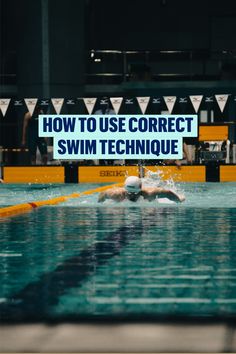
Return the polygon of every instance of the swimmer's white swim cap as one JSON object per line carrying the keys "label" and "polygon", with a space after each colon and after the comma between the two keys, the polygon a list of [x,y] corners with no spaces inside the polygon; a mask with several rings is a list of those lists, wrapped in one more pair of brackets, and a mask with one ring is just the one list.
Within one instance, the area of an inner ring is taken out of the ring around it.
{"label": "swimmer's white swim cap", "polygon": [[125,180],[124,187],[128,193],[139,193],[141,191],[142,183],[140,178],[135,176],[130,176]]}

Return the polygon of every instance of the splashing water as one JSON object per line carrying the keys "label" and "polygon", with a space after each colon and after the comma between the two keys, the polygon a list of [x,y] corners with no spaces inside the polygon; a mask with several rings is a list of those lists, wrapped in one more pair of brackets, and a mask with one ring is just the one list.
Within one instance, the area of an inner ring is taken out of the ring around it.
{"label": "splashing water", "polygon": [[163,179],[164,175],[163,171],[158,170],[158,168],[156,172],[148,170],[145,166],[146,176],[146,177],[142,179],[142,182],[145,187],[160,187],[166,189],[168,189],[176,193],[180,193],[183,194],[184,192],[183,188],[181,188],[181,186],[175,182],[174,183],[173,177],[171,177],[168,179]]}

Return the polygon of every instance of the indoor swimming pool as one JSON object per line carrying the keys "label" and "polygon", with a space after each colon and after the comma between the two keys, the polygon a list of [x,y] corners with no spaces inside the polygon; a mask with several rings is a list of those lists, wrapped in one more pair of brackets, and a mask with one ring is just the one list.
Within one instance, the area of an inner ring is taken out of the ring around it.
{"label": "indoor swimming pool", "polygon": [[[74,198],[53,206],[45,206],[34,209],[30,212],[0,219],[1,260],[0,311],[2,322],[26,321],[35,320],[39,321],[108,318],[131,318],[202,317],[212,318],[219,317],[231,317],[236,315],[236,183],[181,183],[173,187],[185,195],[187,201],[177,204],[164,200],[152,202],[141,201],[136,203],[128,202],[117,203],[109,201],[102,204],[97,203],[97,193],[79,198]],[[41,185],[13,185],[3,184],[0,191],[0,206],[3,207],[20,203],[46,199],[99,187],[99,184]]]}

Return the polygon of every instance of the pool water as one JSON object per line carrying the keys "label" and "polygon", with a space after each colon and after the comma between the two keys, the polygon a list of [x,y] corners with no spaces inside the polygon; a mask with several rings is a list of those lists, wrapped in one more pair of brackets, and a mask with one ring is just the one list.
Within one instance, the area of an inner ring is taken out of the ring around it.
{"label": "pool water", "polygon": [[[152,202],[141,201],[136,203],[129,202],[115,203],[109,201],[98,205],[96,194],[70,200],[54,206],[47,206],[36,209],[31,212],[7,218],[2,218],[0,223],[1,257],[0,306],[1,321],[50,320],[92,318],[143,317],[158,318],[186,316],[191,318],[236,316],[236,183],[191,183],[174,186],[187,197],[185,203],[177,204],[164,200]],[[45,199],[97,187],[99,185],[9,185],[1,185],[1,206]]]}

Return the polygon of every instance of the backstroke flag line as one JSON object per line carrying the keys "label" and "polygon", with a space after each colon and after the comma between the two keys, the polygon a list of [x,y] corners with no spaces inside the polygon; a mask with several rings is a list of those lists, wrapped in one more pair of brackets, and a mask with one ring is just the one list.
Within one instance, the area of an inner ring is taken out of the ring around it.
{"label": "backstroke flag line", "polygon": [[178,108],[179,112],[175,112],[181,114],[180,104],[188,104],[188,97],[191,102],[195,113],[198,113],[200,109],[205,110],[212,110],[217,105],[222,113],[223,113],[227,104],[235,106],[236,102],[235,95],[232,93],[227,93],[223,94],[191,95],[183,97],[178,97],[178,102],[176,96],[162,96],[158,97],[154,96],[134,97],[109,97],[102,98],[92,97],[82,98],[84,97],[70,98],[26,98],[22,99],[0,98],[0,118],[9,115],[11,105],[20,109],[25,104],[29,112],[33,114],[36,104],[45,109],[49,108],[51,112],[50,105],[51,104],[57,114],[60,114],[63,106],[65,112],[71,112],[73,107],[74,114],[84,113],[84,105],[88,113],[89,114],[93,114],[97,101],[99,106],[96,111],[108,112],[111,107],[114,109],[115,114],[128,114],[132,111],[136,114],[135,109],[140,108],[142,114],[146,114],[147,109],[156,114],[160,114],[167,107],[169,113],[172,114],[177,100],[178,104]]}

